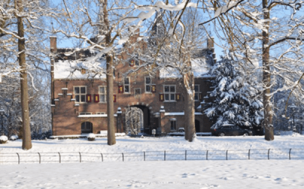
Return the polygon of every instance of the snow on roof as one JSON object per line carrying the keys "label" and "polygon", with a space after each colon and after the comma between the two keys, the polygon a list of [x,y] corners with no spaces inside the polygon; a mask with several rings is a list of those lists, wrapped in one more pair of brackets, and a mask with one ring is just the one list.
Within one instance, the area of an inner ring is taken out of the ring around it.
{"label": "snow on roof", "polygon": [[[191,59],[191,63],[194,76],[195,77],[203,77],[203,75],[208,73],[210,69],[211,66],[206,62],[206,59],[201,57],[202,58],[199,58]],[[160,70],[160,78],[180,78],[182,77],[177,68],[167,67]]]}
{"label": "snow on roof", "polygon": [[[60,61],[54,63],[54,78],[57,79],[85,79],[92,78],[105,79],[106,75],[101,73],[104,73],[106,69],[106,63],[104,60],[100,62],[93,62],[95,63],[89,62],[84,62],[77,60],[58,60]],[[85,73],[80,72],[83,68],[85,71]]]}

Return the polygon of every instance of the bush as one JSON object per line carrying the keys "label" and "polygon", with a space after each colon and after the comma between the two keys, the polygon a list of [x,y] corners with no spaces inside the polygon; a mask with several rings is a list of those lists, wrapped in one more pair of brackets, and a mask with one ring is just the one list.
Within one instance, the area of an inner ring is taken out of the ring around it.
{"label": "bush", "polygon": [[18,139],[18,136],[17,135],[13,135],[10,137],[10,141],[11,139],[13,141]]}
{"label": "bush", "polygon": [[3,135],[1,136],[0,137],[0,144],[5,144],[8,140],[7,136]]}
{"label": "bush", "polygon": [[94,141],[96,136],[94,135],[96,134],[91,133],[87,136],[89,142],[90,141]]}

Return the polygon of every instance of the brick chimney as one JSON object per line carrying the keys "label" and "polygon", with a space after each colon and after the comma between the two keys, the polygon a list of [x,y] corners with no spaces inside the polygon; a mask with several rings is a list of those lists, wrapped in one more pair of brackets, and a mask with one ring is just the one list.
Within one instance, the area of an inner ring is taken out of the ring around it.
{"label": "brick chimney", "polygon": [[52,53],[56,53],[57,51],[57,37],[55,36],[51,36],[50,39],[50,48]]}
{"label": "brick chimney", "polygon": [[[51,104],[54,104],[54,70],[55,56],[52,54],[51,54],[51,58],[50,56],[51,62],[51,74],[50,72],[51,76]],[[57,52],[57,37],[55,36],[51,36],[50,39],[50,49],[51,53],[58,53]]]}
{"label": "brick chimney", "polygon": [[207,48],[210,49],[214,48],[214,38],[212,37],[210,38],[208,38],[207,41]]}

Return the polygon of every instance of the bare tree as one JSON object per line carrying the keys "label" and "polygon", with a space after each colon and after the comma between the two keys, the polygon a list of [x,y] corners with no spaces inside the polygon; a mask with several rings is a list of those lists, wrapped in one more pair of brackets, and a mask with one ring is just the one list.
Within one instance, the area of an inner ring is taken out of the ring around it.
{"label": "bare tree", "polygon": [[[263,93],[264,115],[265,140],[274,140],[273,125],[273,105],[271,101],[274,94],[279,91],[294,91],[296,96],[301,96],[303,92],[301,85],[297,80],[301,80],[303,76],[303,70],[301,64],[303,64],[303,30],[304,24],[301,9],[303,2],[298,0],[290,1],[286,0],[276,1],[260,0],[262,1],[249,1],[245,0],[233,1],[224,0],[222,1],[210,1],[210,4],[204,1],[205,4],[208,8],[211,19],[200,24],[203,26],[209,22],[213,22],[213,26],[218,29],[214,30],[218,37],[226,39],[227,43],[226,49],[234,52],[237,57],[245,60],[249,64],[253,65],[263,73]],[[282,77],[282,86],[278,88],[273,87],[277,77]],[[222,32],[217,32],[219,27]]]}
{"label": "bare tree", "polygon": [[[38,25],[42,26],[42,18],[45,12],[46,1],[38,1],[6,0],[0,2],[0,35],[1,41],[0,45],[1,51],[0,60],[3,61],[3,68],[0,73],[3,76],[13,77],[17,78],[20,82],[22,117],[23,138],[22,147],[25,150],[31,149],[32,145],[31,141],[30,120],[30,112],[28,104],[30,100],[28,92],[29,89],[28,84],[30,83],[36,90],[34,83],[35,78],[31,71],[36,69],[47,70],[45,66],[45,62],[42,53],[45,48],[41,48],[42,44],[44,28],[38,26]],[[17,58],[19,65],[15,63]],[[36,48],[40,49],[38,52]]]}

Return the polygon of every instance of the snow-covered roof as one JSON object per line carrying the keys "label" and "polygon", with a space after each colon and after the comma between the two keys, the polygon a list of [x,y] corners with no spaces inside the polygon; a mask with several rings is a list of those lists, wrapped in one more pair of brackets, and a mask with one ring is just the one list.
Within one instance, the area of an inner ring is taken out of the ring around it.
{"label": "snow-covered roof", "polygon": [[[83,62],[79,60],[58,60],[60,61],[54,63],[54,79],[86,79],[90,78],[105,79],[106,75],[101,73],[104,73],[106,69],[106,63],[104,60],[99,62],[93,62],[95,63],[89,62]],[[83,72],[82,71],[83,68],[85,71],[85,73]]]}
{"label": "snow-covered roof", "polygon": [[[208,73],[210,69],[211,65],[209,65],[204,57],[199,57],[201,58],[196,58],[191,60],[192,69],[194,76],[194,77],[198,78],[199,77],[203,77],[203,75]],[[179,72],[178,68],[167,67],[160,70],[160,78],[180,78],[182,77],[180,73]]]}

